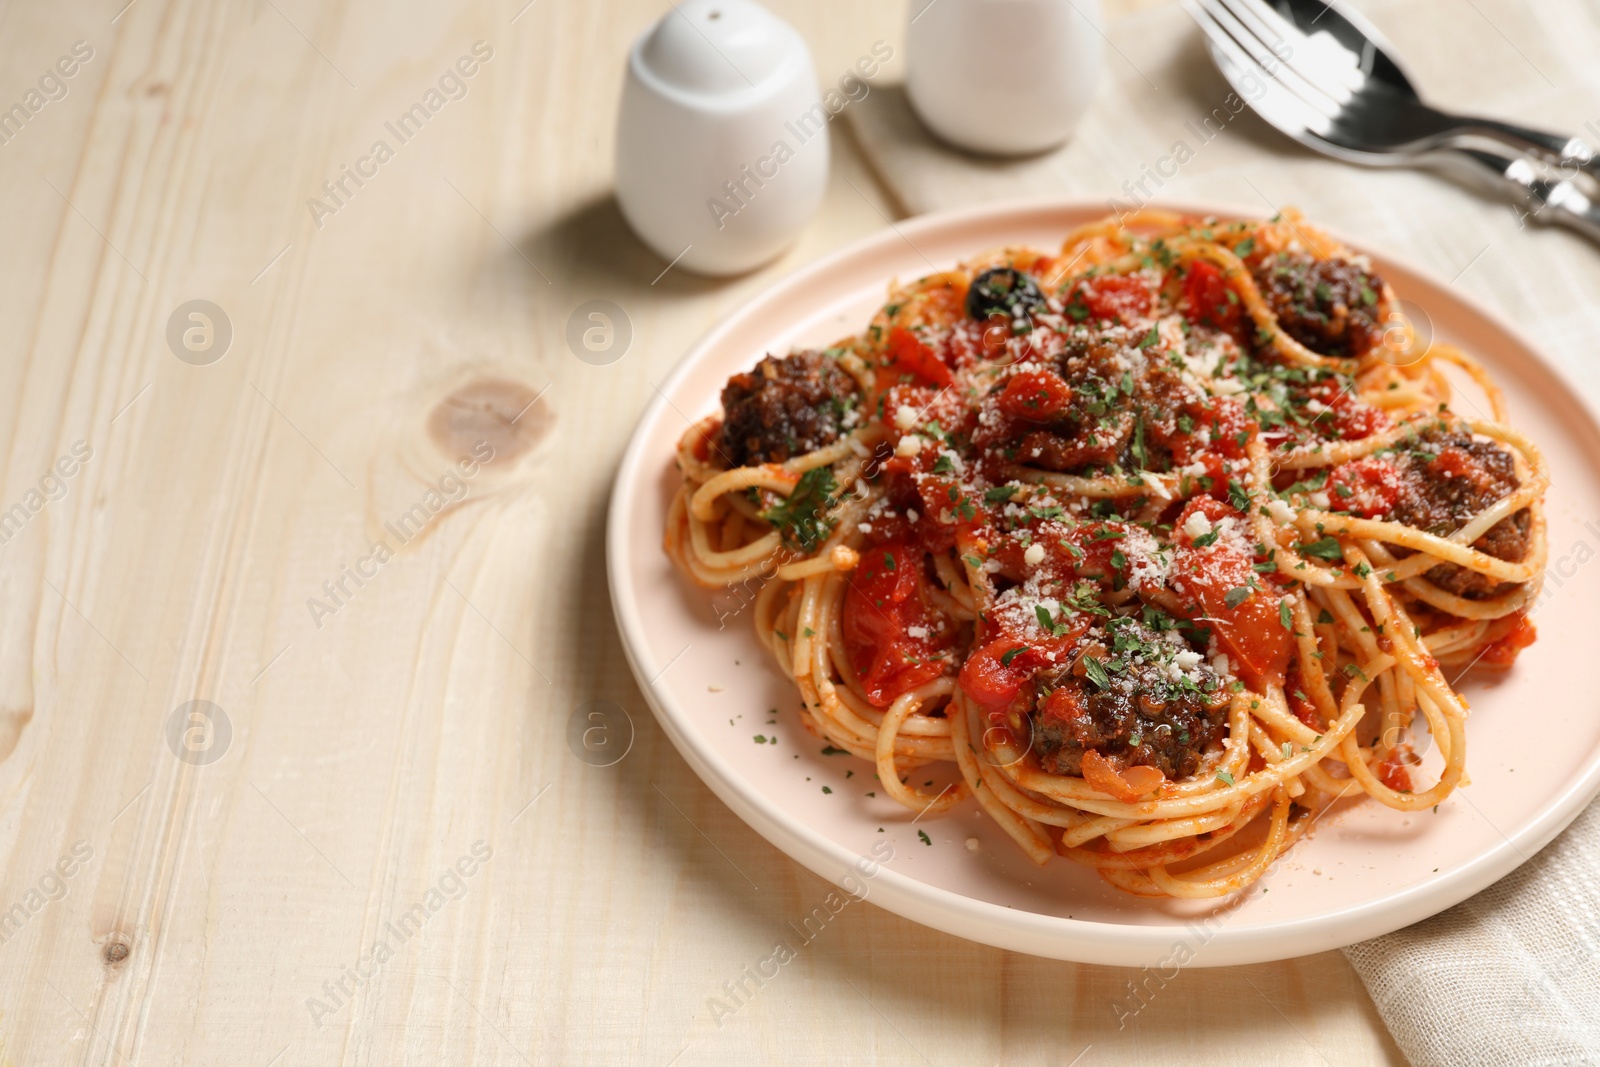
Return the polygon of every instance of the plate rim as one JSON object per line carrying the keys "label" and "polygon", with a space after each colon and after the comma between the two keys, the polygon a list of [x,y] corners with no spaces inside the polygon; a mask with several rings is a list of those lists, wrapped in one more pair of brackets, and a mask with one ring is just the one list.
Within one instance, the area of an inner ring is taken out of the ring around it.
{"label": "plate rim", "polygon": [[[660,463],[661,456],[647,455],[646,434],[671,404],[669,396],[700,360],[759,306],[880,245],[911,241],[917,234],[988,221],[996,225],[1042,214],[1107,213],[1096,198],[1051,196],[998,201],[920,215],[878,229],[778,278],[719,319],[680,356],[639,417],[617,469],[607,507],[605,546],[608,591],[627,663],[658,724],[701,781],[743,821],[786,856],[836,885],[866,857],[841,845],[744,785],[734,766],[680,725],[691,721],[682,708],[658,692],[640,655],[647,648],[646,629],[628,569],[628,525],[618,521],[649,462]],[[1270,962],[1334,949],[1388,933],[1447,910],[1514,871],[1565,829],[1600,791],[1600,750],[1598,746],[1561,792],[1524,825],[1451,872],[1409,885],[1376,899],[1308,916],[1233,929],[1226,918],[1182,966],[1208,967]],[[1047,958],[1120,966],[1169,966],[1181,934],[1198,920],[1150,925],[1076,919],[1020,910],[971,897],[881,865],[872,880],[873,902],[905,918],[967,940]],[[1495,309],[1456,300],[1510,338],[1568,398],[1600,437],[1600,408],[1564,369]],[[1350,248],[1385,259],[1443,292],[1452,287],[1429,268],[1316,223]],[[1155,200],[1143,207],[1226,218],[1258,218],[1262,213],[1236,204],[1198,200]]]}

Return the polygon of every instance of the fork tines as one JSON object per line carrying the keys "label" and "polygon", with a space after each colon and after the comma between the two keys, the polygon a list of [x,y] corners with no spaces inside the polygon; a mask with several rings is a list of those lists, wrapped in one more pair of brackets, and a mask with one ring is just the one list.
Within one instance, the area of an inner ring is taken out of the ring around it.
{"label": "fork tines", "polygon": [[1366,81],[1363,59],[1327,33],[1309,36],[1261,0],[1184,0],[1184,6],[1211,42],[1229,80],[1270,121],[1290,132],[1309,132],[1325,136],[1340,113]]}

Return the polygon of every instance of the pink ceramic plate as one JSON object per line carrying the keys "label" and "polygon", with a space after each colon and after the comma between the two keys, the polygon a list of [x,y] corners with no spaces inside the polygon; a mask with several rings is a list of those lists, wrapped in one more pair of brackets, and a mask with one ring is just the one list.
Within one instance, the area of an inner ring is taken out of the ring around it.
{"label": "pink ceramic plate", "polygon": [[[1374,254],[1375,265],[1401,295],[1427,311],[1439,340],[1459,343],[1482,359],[1507,392],[1513,421],[1544,447],[1554,482],[1549,494],[1551,567],[1536,615],[1540,638],[1502,682],[1467,680],[1470,784],[1434,811],[1411,816],[1368,802],[1329,816],[1257,886],[1233,903],[1148,901],[1123,895],[1069,860],[1038,868],[973,804],[912,825],[913,814],[878,795],[870,765],[847,756],[828,756],[798,722],[799,697],[770,664],[736,598],[698,590],[677,574],[662,551],[663,520],[677,477],[671,458],[687,420],[714,411],[724,379],[767,353],[829,343],[859,329],[884,299],[890,278],[912,278],[1002,243],[1055,249],[1068,229],[1105,213],[1102,205],[1079,201],[993,206],[918,218],[833,254],[783,281],[714,329],[681,361],[645,414],[622,461],[610,507],[607,554],[613,604],[632,668],[663,729],[703,781],[747,823],[802,865],[837,883],[880,841],[893,844],[893,858],[864,883],[870,900],[898,914],[958,936],[1040,956],[1116,965],[1233,965],[1279,959],[1331,949],[1402,927],[1448,908],[1508,873],[1565,827],[1600,788],[1600,689],[1583,672],[1595,656],[1592,606],[1600,602],[1600,566],[1586,565],[1600,548],[1600,429],[1577,389],[1507,324],[1467,304],[1444,283],[1391,257]],[[1249,214],[1205,205],[1174,205],[1180,211]],[[1470,391],[1457,405],[1470,412]]]}

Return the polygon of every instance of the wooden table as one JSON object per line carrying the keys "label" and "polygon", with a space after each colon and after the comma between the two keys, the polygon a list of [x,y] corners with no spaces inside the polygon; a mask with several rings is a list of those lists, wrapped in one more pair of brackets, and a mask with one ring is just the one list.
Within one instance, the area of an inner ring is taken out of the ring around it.
{"label": "wooden table", "polygon": [[[5,456],[0,545],[7,603],[0,624],[0,1062],[130,1064],[891,1062],[895,1063],[1402,1062],[1342,956],[1163,978],[1004,953],[930,931],[870,906],[852,909],[732,1016],[711,1006],[828,888],[737,821],[663,740],[625,666],[607,600],[601,542],[609,481],[634,418],[692,339],[754,292],[821,253],[883,226],[892,211],[841,124],[829,197],[799,248],[755,275],[719,284],[667,269],[628,233],[609,194],[612,126],[626,47],[663,3],[556,0],[388,4],[265,0],[75,0],[8,7],[0,17],[0,107],[23,105],[3,134]],[[820,70],[843,69],[875,39],[902,40],[902,5],[772,3],[811,40]],[[579,762],[565,740],[574,708],[597,697],[624,705],[638,730],[629,757],[608,769]],[[590,298],[615,301],[633,326],[627,355],[604,367],[579,360],[565,341],[569,315]],[[433,90],[441,106],[404,139],[388,127]],[[1148,1007],[1124,1019],[1131,982],[1144,986]]]}

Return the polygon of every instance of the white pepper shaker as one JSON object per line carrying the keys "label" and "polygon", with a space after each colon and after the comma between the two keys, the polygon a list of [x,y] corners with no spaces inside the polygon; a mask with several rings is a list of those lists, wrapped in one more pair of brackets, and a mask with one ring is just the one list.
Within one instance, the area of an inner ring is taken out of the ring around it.
{"label": "white pepper shaker", "polygon": [[701,274],[724,275],[748,271],[777,256],[792,244],[822,202],[829,166],[828,112],[823,108],[809,48],[794,29],[751,0],[685,0],[637,39],[630,54],[617,127],[616,192],[623,215],[641,239],[663,258]]}
{"label": "white pepper shaker", "polygon": [[984,154],[1011,155],[1039,152],[1063,143],[1074,130],[1090,102],[1102,65],[1099,0],[914,0],[907,38],[907,93],[914,111],[935,135],[956,146]]}

